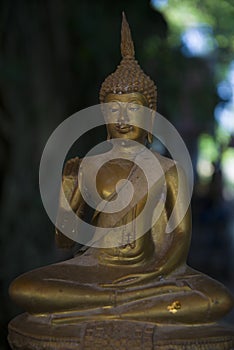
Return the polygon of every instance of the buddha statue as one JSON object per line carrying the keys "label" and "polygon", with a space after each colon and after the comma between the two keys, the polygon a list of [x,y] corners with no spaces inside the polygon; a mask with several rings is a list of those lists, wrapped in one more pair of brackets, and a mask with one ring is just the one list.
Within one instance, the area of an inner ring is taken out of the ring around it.
{"label": "buddha statue", "polygon": [[[232,295],[223,285],[209,277],[191,268],[186,263],[191,239],[191,214],[189,208],[181,221],[171,233],[166,233],[166,227],[173,208],[178,216],[183,209],[183,199],[175,206],[178,190],[178,172],[181,171],[183,191],[185,198],[187,194],[186,177],[173,160],[164,157],[154,151],[150,151],[162,168],[167,192],[163,208],[157,220],[145,234],[137,236],[134,219],[143,211],[147,196],[157,197],[155,193],[162,190],[163,184],[159,181],[149,194],[147,190],[147,180],[143,172],[135,163],[135,158],[145,150],[145,145],[153,140],[151,133],[140,127],[130,124],[134,118],[141,119],[144,127],[144,107],[156,112],[156,88],[153,82],[142,70],[135,59],[134,48],[128,24],[123,14],[121,50],[122,59],[116,71],[106,78],[100,90],[100,103],[110,106],[106,111],[108,140],[117,140],[117,158],[105,162],[98,172],[96,182],[98,191],[104,200],[111,201],[116,195],[116,184],[123,179],[129,179],[138,195],[136,202],[126,210],[120,213],[108,214],[98,210],[91,211],[81,194],[77,179],[78,170],[81,165],[81,159],[75,158],[68,161],[64,169],[62,183],[63,189],[73,211],[80,217],[85,217],[87,209],[90,213],[86,217],[95,227],[120,227],[122,240],[118,245],[96,247],[88,246],[78,250],[72,259],[29,272],[15,279],[10,286],[10,297],[37,322],[47,322],[51,325],[74,325],[92,322],[123,320],[130,322],[146,322],[151,324],[188,325],[210,324],[219,320],[232,309],[234,302]],[[82,177],[88,192],[95,165],[105,158],[105,154],[89,157],[82,169]],[[56,241],[61,248],[72,248],[76,243],[56,229]],[[65,210],[61,202],[57,220],[64,220]],[[130,223],[127,232],[123,232],[126,223]],[[105,239],[111,240],[112,235],[108,235]],[[153,217],[154,211],[149,214]],[[128,158],[124,157],[127,152]]]}

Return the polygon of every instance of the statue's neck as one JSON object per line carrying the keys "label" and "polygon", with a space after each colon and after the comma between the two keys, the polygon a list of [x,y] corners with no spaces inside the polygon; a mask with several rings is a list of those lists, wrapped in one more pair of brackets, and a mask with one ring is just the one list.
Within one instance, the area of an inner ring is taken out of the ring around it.
{"label": "statue's neck", "polygon": [[111,140],[111,142],[113,146],[112,152],[118,156],[120,157],[122,156],[127,157],[130,161],[130,159],[134,159],[138,154],[144,151],[146,146],[144,144],[136,142],[134,142],[131,140],[119,140],[113,139],[115,140]]}

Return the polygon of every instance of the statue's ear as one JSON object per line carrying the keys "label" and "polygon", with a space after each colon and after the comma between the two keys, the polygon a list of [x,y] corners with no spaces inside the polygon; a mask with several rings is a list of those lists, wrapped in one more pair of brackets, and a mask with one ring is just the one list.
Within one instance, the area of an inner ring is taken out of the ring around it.
{"label": "statue's ear", "polygon": [[153,141],[153,137],[152,133],[148,132],[147,139],[148,140],[148,144],[151,144]]}
{"label": "statue's ear", "polygon": [[150,131],[148,132],[147,139],[149,144],[151,144],[153,141],[153,136],[152,132],[155,118],[156,112],[153,110],[151,110],[150,113],[150,122],[149,129]]}

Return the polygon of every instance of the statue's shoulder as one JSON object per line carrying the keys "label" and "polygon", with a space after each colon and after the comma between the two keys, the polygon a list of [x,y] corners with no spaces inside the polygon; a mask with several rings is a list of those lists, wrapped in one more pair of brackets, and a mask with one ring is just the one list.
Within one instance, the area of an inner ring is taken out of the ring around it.
{"label": "statue's shoulder", "polygon": [[163,156],[156,152],[153,152],[154,154],[157,158],[164,172],[164,174],[168,182],[174,184],[179,182],[179,178],[184,187],[188,182],[186,172],[185,172],[183,167],[176,161],[169,158]]}
{"label": "statue's shoulder", "polygon": [[174,160],[163,156],[157,152],[156,151],[152,151],[152,152],[159,162],[164,172],[165,173],[169,171],[169,170],[171,171],[175,170],[176,172],[176,168],[177,164]]}

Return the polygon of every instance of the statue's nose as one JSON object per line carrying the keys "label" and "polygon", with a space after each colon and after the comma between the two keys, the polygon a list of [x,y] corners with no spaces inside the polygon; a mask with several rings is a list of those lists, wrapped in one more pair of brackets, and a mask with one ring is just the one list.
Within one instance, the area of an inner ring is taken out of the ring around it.
{"label": "statue's nose", "polygon": [[121,110],[118,120],[119,123],[123,124],[127,124],[129,122],[129,118],[127,113],[127,109],[124,107],[122,107]]}

